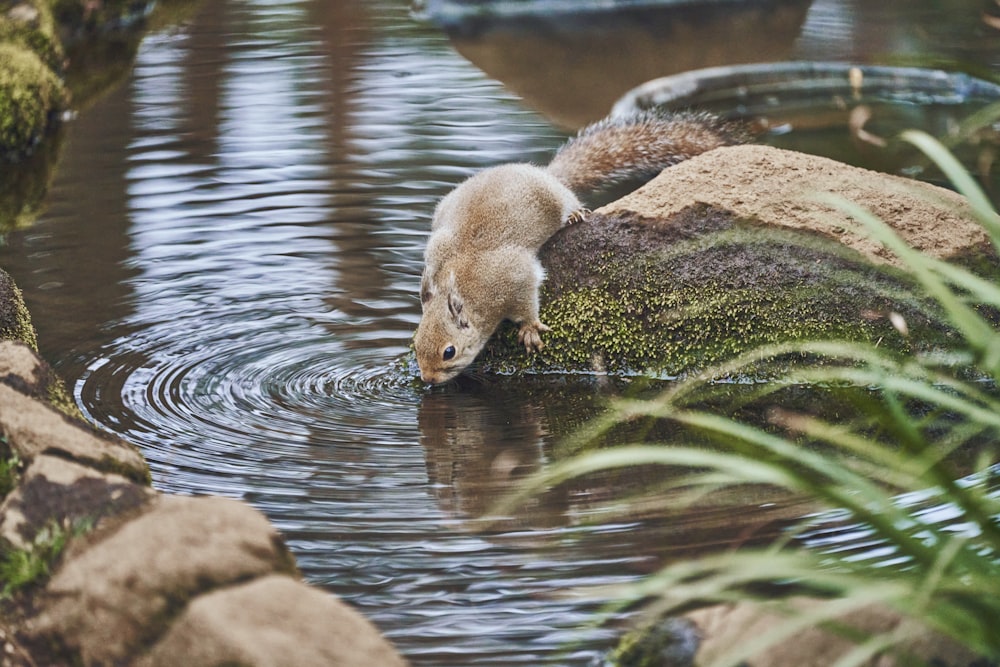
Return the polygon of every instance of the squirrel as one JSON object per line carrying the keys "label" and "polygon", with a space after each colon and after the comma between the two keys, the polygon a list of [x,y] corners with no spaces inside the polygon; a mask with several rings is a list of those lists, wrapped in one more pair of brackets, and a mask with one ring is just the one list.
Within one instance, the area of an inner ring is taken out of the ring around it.
{"label": "squirrel", "polygon": [[413,340],[422,381],[439,385],[457,376],[472,363],[501,322],[508,319],[519,325],[518,340],[529,353],[543,349],[541,334],[550,329],[539,320],[539,288],[546,275],[536,253],[549,238],[566,225],[582,221],[589,213],[582,200],[593,194],[625,183],[637,186],[659,174],[662,169],[718,147],[746,142],[744,130],[709,113],[644,111],[624,117],[604,119],[586,127],[562,146],[547,167],[518,163],[484,169],[456,187],[439,202],[434,213],[421,282],[422,316]]}

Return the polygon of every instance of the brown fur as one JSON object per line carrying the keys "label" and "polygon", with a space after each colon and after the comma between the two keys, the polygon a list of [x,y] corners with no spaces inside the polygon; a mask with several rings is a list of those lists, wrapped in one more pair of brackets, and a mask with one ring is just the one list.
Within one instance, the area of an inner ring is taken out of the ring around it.
{"label": "brown fur", "polygon": [[609,118],[587,126],[557,152],[547,169],[579,196],[624,181],[649,180],[667,167],[718,147],[746,142],[746,134],[741,128],[707,113],[683,112],[672,114],[653,111],[647,111],[622,118]]}

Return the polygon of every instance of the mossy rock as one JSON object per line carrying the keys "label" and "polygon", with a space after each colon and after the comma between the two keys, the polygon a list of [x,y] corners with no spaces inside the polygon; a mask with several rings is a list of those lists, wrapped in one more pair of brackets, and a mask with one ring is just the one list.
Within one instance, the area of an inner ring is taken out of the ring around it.
{"label": "mossy rock", "polygon": [[0,340],[13,340],[25,343],[33,350],[37,351],[37,341],[36,334],[21,292],[10,276],[0,268]]}
{"label": "mossy rock", "polygon": [[[762,345],[817,338],[875,342],[900,351],[941,345],[952,335],[930,302],[918,294],[897,268],[874,265],[861,255],[831,241],[801,232],[774,229],[719,209],[697,205],[663,222],[594,215],[587,223],[561,231],[540,253],[549,276],[542,293],[541,319],[553,329],[545,335],[546,348],[529,359],[517,345],[513,327],[501,329],[481,358],[488,367],[507,372],[529,365],[534,372],[595,370],[614,373],[674,376],[698,370]],[[889,313],[899,313],[909,325],[906,337],[889,321]],[[596,261],[579,261],[596,252]]]}
{"label": "mossy rock", "polygon": [[480,370],[504,373],[598,372],[674,377],[698,371],[764,345],[816,339],[867,342],[906,354],[949,347],[956,338],[939,308],[883,248],[852,229],[847,218],[816,203],[813,192],[833,183],[831,191],[854,195],[925,252],[960,261],[990,275],[999,276],[997,257],[960,197],[935,187],[851,167],[821,158],[760,146],[720,149],[670,168],[641,190],[592,214],[585,222],[562,229],[539,252],[548,277],[541,291],[541,320],[550,327],[542,352],[529,356],[517,344],[514,326],[502,326],[480,356]]}
{"label": "mossy rock", "polygon": [[[0,341],[11,340],[26,344],[34,353],[38,351],[36,334],[21,292],[8,273],[0,269]],[[71,417],[78,418],[82,416],[65,384],[45,363],[43,368],[36,375],[37,384],[33,386],[19,386],[18,389],[47,402],[50,406]]]}
{"label": "mossy rock", "polygon": [[0,155],[9,159],[21,156],[28,152],[50,126],[56,114],[66,103],[66,93],[58,76],[34,53],[17,44],[0,44]]}
{"label": "mossy rock", "polygon": [[62,72],[64,56],[61,42],[56,31],[56,25],[49,4],[44,0],[22,0],[18,1],[0,0],[0,43],[24,47],[33,52],[54,72]]}

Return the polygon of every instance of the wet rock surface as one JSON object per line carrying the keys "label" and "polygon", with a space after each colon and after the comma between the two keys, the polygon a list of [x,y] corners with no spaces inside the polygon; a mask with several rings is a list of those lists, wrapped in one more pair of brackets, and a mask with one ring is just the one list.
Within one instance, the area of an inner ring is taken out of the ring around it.
{"label": "wet rock surface", "polygon": [[20,482],[0,506],[0,538],[13,548],[20,549],[28,548],[42,531],[53,521],[60,525],[71,525],[78,522],[88,522],[92,527],[100,524],[104,518],[116,516],[140,507],[156,496],[150,487],[137,484],[119,475],[109,474],[53,456],[42,455],[36,458],[22,474]]}
{"label": "wet rock surface", "polygon": [[64,458],[84,464],[106,472],[114,472],[139,482],[148,481],[148,471],[144,459],[135,447],[115,437],[101,433],[69,418],[43,403],[23,394],[6,384],[0,386],[0,431],[8,447],[21,461],[30,462],[45,454]]}

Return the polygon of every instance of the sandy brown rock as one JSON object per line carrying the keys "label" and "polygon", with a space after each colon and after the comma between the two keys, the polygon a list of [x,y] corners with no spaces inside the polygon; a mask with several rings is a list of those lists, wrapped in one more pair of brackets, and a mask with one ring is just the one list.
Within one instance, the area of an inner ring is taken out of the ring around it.
{"label": "sandy brown rock", "polygon": [[[914,667],[918,665],[934,665],[938,667],[969,667],[984,665],[975,654],[960,644],[920,625],[909,624],[900,614],[879,605],[869,605],[853,611],[841,619],[847,626],[863,632],[866,636],[899,634],[901,640],[896,653],[885,651],[862,663],[869,667]],[[732,651],[743,648],[775,631],[781,623],[787,623],[788,617],[768,612],[753,604],[743,603],[731,605],[721,605],[693,612],[685,617],[694,622],[701,637],[701,644],[696,656],[696,665],[710,664]],[[791,638],[781,640],[742,663],[748,667],[828,667],[858,647],[857,643],[826,629],[811,627],[795,632]],[[815,609],[820,602],[804,597],[790,602],[797,613],[806,614]]]}
{"label": "sandy brown rock", "polygon": [[223,498],[162,496],[146,512],[107,535],[95,534],[97,541],[81,552],[71,552],[38,599],[39,614],[28,623],[27,634],[37,646],[59,646],[64,653],[78,656],[83,665],[120,664],[128,660],[163,634],[171,618],[182,610],[190,598],[214,589],[241,583],[270,573],[295,573],[294,562],[275,530],[262,514],[243,503]]}
{"label": "sandy brown rock", "polygon": [[22,461],[31,461],[43,454],[61,456],[104,471],[117,473],[136,481],[147,482],[149,475],[145,461],[137,449],[125,441],[99,432],[80,421],[70,419],[52,408],[8,386],[0,384],[0,434]]}
{"label": "sandy brown rock", "polygon": [[46,362],[42,360],[28,343],[14,340],[0,340],[0,382],[8,385],[22,393],[50,404],[61,412],[72,417],[82,418],[81,414],[66,390],[63,382]]}
{"label": "sandy brown rock", "polygon": [[36,385],[43,379],[44,371],[44,364],[34,353],[32,349],[25,343],[9,340],[0,340],[0,378],[6,379],[13,377],[30,385]]}
{"label": "sandy brown rock", "polygon": [[705,204],[730,211],[738,216],[781,227],[822,232],[875,260],[890,261],[890,256],[879,244],[851,229],[854,224],[844,213],[816,200],[817,193],[833,193],[864,206],[888,223],[913,247],[938,257],[946,258],[966,254],[973,248],[985,247],[988,241],[986,233],[976,222],[965,199],[955,193],[921,182],[858,168],[817,156],[760,145],[744,145],[714,150],[669,168],[645,186],[598,211],[610,215],[630,212],[648,218],[667,218],[692,205]]}
{"label": "sandy brown rock", "polygon": [[400,667],[408,664],[365,618],[341,601],[288,577],[274,575],[244,585],[211,593],[194,600],[174,623],[169,632],[146,656],[136,662],[136,667],[209,667],[225,664],[235,664],[251,667],[281,667],[287,665],[302,667]]}
{"label": "sandy brown rock", "polygon": [[138,484],[118,475],[101,473],[93,469],[59,458],[41,455],[27,468],[15,490],[9,494],[0,507],[0,538],[15,548],[25,548],[44,527],[52,522],[64,527],[84,524],[95,528],[103,518],[134,510],[152,499],[156,494],[150,487]]}

